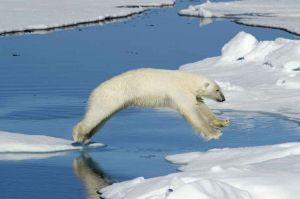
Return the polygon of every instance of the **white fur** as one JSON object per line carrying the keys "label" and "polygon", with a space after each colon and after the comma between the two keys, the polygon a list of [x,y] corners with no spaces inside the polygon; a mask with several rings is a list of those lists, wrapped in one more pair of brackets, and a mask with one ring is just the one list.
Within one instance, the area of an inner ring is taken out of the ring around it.
{"label": "white fur", "polygon": [[75,141],[82,142],[87,142],[105,122],[115,113],[120,110],[129,106],[156,107],[169,107],[178,111],[205,139],[217,138],[222,134],[218,127],[224,127],[229,124],[229,120],[220,120],[212,113],[204,103],[202,97],[210,98],[218,101],[225,100],[220,88],[215,82],[202,75],[194,74],[188,72],[176,70],[167,70],[146,68],[126,72],[104,82],[97,87],[90,95],[88,109],[84,117],[73,129],[73,136]]}

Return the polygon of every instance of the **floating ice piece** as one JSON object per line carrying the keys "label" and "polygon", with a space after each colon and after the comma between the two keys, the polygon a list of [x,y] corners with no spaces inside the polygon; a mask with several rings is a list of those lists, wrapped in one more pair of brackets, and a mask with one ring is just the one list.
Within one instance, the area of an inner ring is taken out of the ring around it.
{"label": "floating ice piece", "polygon": [[0,0],[0,16],[2,20],[0,20],[0,34],[9,33],[16,33],[24,31],[34,31],[51,30],[57,28],[67,27],[92,23],[97,23],[130,16],[141,13],[150,7],[170,6],[174,4],[176,0],[99,0],[53,0],[49,1],[31,0],[13,0],[15,1]]}
{"label": "floating ice piece", "polygon": [[104,147],[105,145],[101,143],[92,143],[88,145],[83,146],[79,145],[76,146],[72,145],[73,141],[64,139],[41,135],[31,135],[15,133],[7,132],[0,131],[0,152],[2,156],[4,152],[5,153],[50,153],[75,150],[80,150],[94,148]]}
{"label": "floating ice piece", "polygon": [[160,199],[178,199],[187,198],[192,199],[196,198],[213,199],[283,199],[281,198],[295,199],[299,199],[300,190],[298,186],[300,182],[300,142],[264,146],[237,148],[214,149],[206,152],[195,152],[168,156],[167,160],[177,164],[182,164],[181,172],[155,178],[145,179],[141,177],[128,181],[114,184],[105,188],[100,191],[106,199],[147,199],[151,198]]}
{"label": "floating ice piece", "polygon": [[[228,168],[232,168],[237,166],[250,165],[258,163],[265,162],[277,159],[282,159],[291,156],[300,156],[300,143],[297,142],[293,143],[286,143],[274,145],[261,146],[253,147],[235,148],[213,149],[206,152],[194,152],[182,154],[172,155],[166,157],[167,160],[175,164],[179,164],[184,165],[179,168],[182,171],[203,171],[209,170],[218,166],[221,171],[225,173]],[[221,165],[223,169],[220,169]]]}
{"label": "floating ice piece", "polygon": [[240,1],[212,2],[207,2],[200,5],[190,6],[186,9],[181,10],[179,13],[180,15],[193,16],[208,18],[216,17],[221,18],[229,18],[239,23],[250,25],[269,27],[284,29],[291,32],[295,33],[300,34],[300,4],[298,0],[263,0],[265,1],[257,0],[244,0]]}
{"label": "floating ice piece", "polygon": [[58,156],[61,156],[66,155],[67,152],[66,151],[60,152],[42,153],[20,153],[0,153],[0,161],[19,161],[24,160],[41,159],[46,159]]}

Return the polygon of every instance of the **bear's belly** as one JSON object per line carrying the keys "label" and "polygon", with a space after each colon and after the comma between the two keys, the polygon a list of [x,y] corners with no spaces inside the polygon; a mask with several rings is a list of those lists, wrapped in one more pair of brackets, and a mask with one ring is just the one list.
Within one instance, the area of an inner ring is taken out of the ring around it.
{"label": "bear's belly", "polygon": [[172,101],[169,97],[165,96],[145,96],[141,97],[137,97],[133,99],[129,100],[128,105],[129,106],[133,106],[150,107],[172,107]]}

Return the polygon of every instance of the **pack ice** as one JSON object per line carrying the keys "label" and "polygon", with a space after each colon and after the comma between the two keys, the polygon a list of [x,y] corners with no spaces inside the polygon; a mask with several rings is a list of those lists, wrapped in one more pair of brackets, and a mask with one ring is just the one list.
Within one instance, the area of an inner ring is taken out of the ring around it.
{"label": "pack ice", "polygon": [[53,0],[49,1],[31,0],[16,0],[10,1],[4,0],[0,0],[0,34],[9,33],[13,33],[25,31],[44,30],[48,30],[61,27],[65,27],[82,24],[103,22],[110,20],[127,17],[132,15],[141,13],[150,7],[170,6],[174,4],[176,0],[111,0],[107,1],[103,0]]}
{"label": "pack ice", "polygon": [[237,1],[215,2],[211,2],[208,0],[207,2],[200,5],[192,5],[187,8],[180,11],[178,14],[188,16],[194,16],[206,18],[228,18],[233,20],[239,23],[250,25],[277,28],[286,30],[293,33],[300,34],[300,4],[298,0],[245,0]]}

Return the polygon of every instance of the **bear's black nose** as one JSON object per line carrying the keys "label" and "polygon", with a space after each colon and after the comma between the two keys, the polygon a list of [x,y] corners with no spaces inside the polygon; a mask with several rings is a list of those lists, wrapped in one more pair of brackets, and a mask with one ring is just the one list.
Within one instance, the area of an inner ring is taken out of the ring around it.
{"label": "bear's black nose", "polygon": [[224,102],[225,101],[225,97],[222,93],[219,99],[216,100],[219,102]]}

